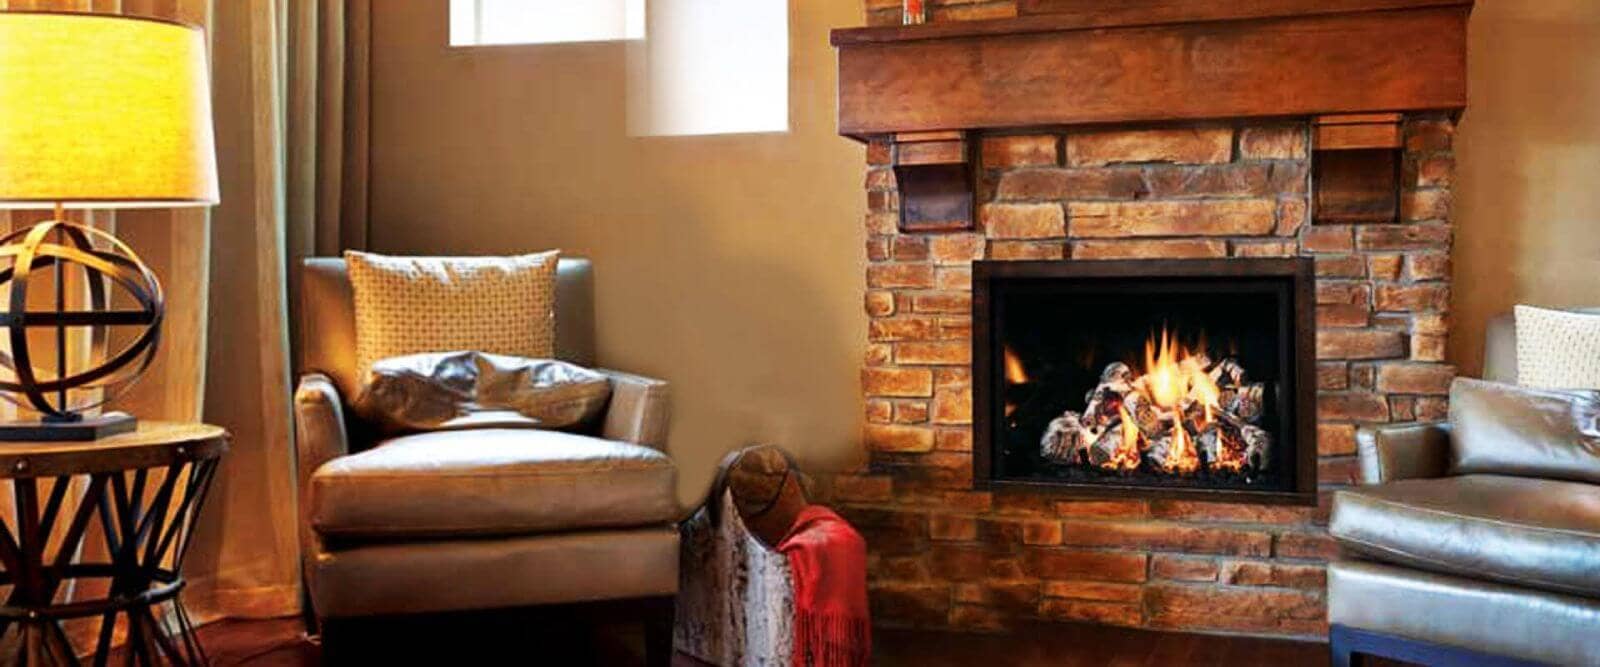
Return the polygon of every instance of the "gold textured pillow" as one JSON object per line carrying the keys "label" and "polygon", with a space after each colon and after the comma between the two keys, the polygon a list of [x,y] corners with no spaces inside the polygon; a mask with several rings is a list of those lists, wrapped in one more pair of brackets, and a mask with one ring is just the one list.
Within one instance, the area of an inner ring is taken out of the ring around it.
{"label": "gold textured pillow", "polygon": [[464,351],[458,352],[419,354],[380,360],[372,366],[362,391],[352,405],[356,413],[387,432],[439,430],[492,427],[505,428],[528,427],[567,429],[590,423],[599,415],[610,399],[610,379],[604,374],[565,362],[545,359],[531,359]]}
{"label": "gold textured pillow", "polygon": [[377,360],[421,353],[467,350],[529,358],[554,357],[555,280],[559,251],[504,257],[399,257],[349,251],[344,252],[353,293],[357,350],[357,377],[365,379]]}
{"label": "gold textured pillow", "polygon": [[1529,387],[1548,389],[1600,389],[1600,315],[1586,314],[1517,305],[1514,309],[1518,372],[1518,384]]}

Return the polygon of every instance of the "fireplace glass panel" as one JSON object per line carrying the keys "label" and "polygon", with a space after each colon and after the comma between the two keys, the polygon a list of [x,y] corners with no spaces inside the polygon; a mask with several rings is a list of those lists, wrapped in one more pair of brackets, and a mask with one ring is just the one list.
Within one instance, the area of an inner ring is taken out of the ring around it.
{"label": "fireplace glass panel", "polygon": [[[981,383],[977,428],[987,430],[992,481],[1089,489],[1106,488],[1297,493],[1301,468],[1297,437],[1296,276],[1292,273],[1207,275],[1200,263],[1187,275],[1136,275],[1117,264],[1104,276],[1080,267],[1070,275],[988,276],[977,326],[987,325]],[[1025,266],[1004,267],[1015,275]]]}

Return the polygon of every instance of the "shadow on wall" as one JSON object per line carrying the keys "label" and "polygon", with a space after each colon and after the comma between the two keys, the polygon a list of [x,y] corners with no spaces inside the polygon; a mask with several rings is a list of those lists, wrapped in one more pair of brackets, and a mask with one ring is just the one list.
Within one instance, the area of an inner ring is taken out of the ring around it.
{"label": "shadow on wall", "polygon": [[427,10],[375,11],[373,31],[373,243],[380,252],[444,254],[510,253],[554,247],[595,260],[599,357],[605,365],[668,379],[674,386],[672,452],[679,465],[679,499],[697,502],[723,452],[761,440],[792,450],[810,470],[845,467],[859,456],[860,397],[857,379],[865,322],[861,301],[863,262],[862,147],[833,133],[834,60],[825,32],[832,26],[860,23],[859,0],[796,3],[791,6],[791,131],[784,133],[664,138],[627,138],[625,112],[626,46],[614,43],[447,49],[444,0],[429,0]]}
{"label": "shadow on wall", "polygon": [[1478,0],[1470,27],[1469,64],[1469,108],[1460,127],[1455,219],[1457,225],[1454,274],[1456,326],[1450,356],[1468,376],[1479,374],[1485,322],[1519,302],[1555,306],[1600,305],[1600,189],[1595,182],[1600,170],[1600,49],[1600,4],[1590,0]]}

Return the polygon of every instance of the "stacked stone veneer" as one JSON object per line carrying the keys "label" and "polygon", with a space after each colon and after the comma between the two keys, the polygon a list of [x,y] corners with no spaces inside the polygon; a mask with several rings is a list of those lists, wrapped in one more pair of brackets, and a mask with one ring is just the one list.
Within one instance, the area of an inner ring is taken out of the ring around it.
{"label": "stacked stone veneer", "polygon": [[[1355,482],[1355,430],[1359,424],[1442,419],[1453,367],[1443,364],[1449,299],[1451,121],[1442,117],[1409,117],[1404,123],[1402,207],[1398,224],[1329,225],[1310,222],[1311,165],[1308,122],[1226,123],[982,136],[978,230],[952,233],[900,233],[889,144],[869,145],[865,307],[871,319],[862,379],[865,399],[867,465],[833,480],[832,499],[868,538],[873,609],[879,623],[996,629],[1020,619],[1054,619],[1161,628],[1309,636],[1325,632],[1324,561],[1336,552],[1324,529],[1329,490]],[[970,264],[972,260],[1279,257],[1299,255],[1316,258],[1319,508],[1144,500],[1097,500],[1031,493],[972,491]]]}

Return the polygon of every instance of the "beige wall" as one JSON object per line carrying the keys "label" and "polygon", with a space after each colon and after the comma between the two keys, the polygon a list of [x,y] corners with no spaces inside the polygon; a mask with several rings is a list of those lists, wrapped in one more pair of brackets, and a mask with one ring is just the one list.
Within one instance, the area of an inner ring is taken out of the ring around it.
{"label": "beige wall", "polygon": [[1470,27],[1470,106],[1461,125],[1457,148],[1455,287],[1456,330],[1450,356],[1468,375],[1479,372],[1485,321],[1519,302],[1557,306],[1600,305],[1600,3],[1593,0],[1478,0]]}
{"label": "beige wall", "polygon": [[722,453],[745,443],[764,440],[786,446],[814,467],[847,465],[858,455],[859,399],[857,373],[865,326],[860,306],[864,257],[863,148],[834,134],[834,61],[826,30],[861,23],[859,0],[805,0],[791,3],[791,129],[789,133],[707,137],[628,138],[625,129],[625,48],[614,43],[448,49],[445,0],[374,4],[372,240],[377,250],[413,253],[506,253],[555,247],[596,260],[601,363],[673,381],[675,406],[671,448],[680,466],[680,497],[687,501],[701,493]]}

